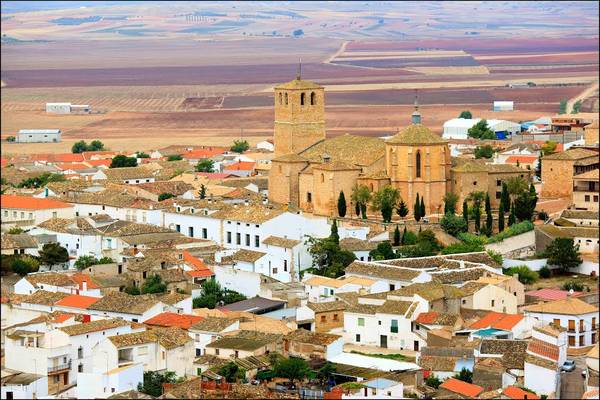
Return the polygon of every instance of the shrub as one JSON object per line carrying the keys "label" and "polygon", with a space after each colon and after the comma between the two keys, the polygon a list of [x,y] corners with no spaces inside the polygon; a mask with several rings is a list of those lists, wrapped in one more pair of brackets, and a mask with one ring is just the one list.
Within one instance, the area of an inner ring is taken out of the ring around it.
{"label": "shrub", "polygon": [[183,159],[182,155],[176,154],[178,155],[171,155],[167,157],[167,161],[178,161],[183,160]]}
{"label": "shrub", "polygon": [[402,239],[402,244],[407,245],[413,245],[417,243],[417,236],[414,232],[405,229]]}
{"label": "shrub", "polygon": [[538,214],[538,219],[544,221],[548,219],[549,217],[548,213],[543,210],[541,210]]}
{"label": "shrub", "polygon": [[442,383],[442,381],[432,373],[425,379],[425,381],[426,385],[436,389],[440,388],[439,387]]}
{"label": "shrub", "polygon": [[110,167],[111,168],[137,167],[137,159],[134,157],[128,157],[124,155],[117,155],[112,159]]}
{"label": "shrub", "polygon": [[21,276],[24,276],[30,273],[39,271],[39,264],[38,260],[30,256],[21,256],[23,257],[16,258],[12,261],[11,268],[13,272]]}
{"label": "shrub", "polygon": [[582,261],[579,255],[579,246],[575,244],[573,238],[556,238],[547,246],[545,252],[548,256],[548,264],[559,266],[563,272],[567,272],[571,268],[577,267]]}
{"label": "shrub", "polygon": [[460,234],[467,231],[467,223],[463,217],[460,217],[452,213],[446,213],[440,222],[442,229],[447,233],[455,237]]}
{"label": "shrub", "polygon": [[96,258],[90,255],[84,255],[82,256],[81,256],[75,261],[74,266],[80,271],[91,266],[92,265],[97,264],[97,262]]}
{"label": "shrub", "polygon": [[230,150],[237,153],[242,153],[248,150],[250,146],[249,147],[249,143],[245,140],[235,140],[233,145],[232,145]]}
{"label": "shrub", "polygon": [[584,290],[584,286],[583,284],[576,281],[571,280],[563,284],[561,288],[568,291],[571,290],[575,291],[580,292]]}
{"label": "shrub", "polygon": [[479,252],[484,251],[484,246],[479,244],[473,243],[466,243],[462,242],[460,243],[455,243],[448,246],[442,249],[441,253],[445,255],[450,254],[464,253],[475,252]]}
{"label": "shrub", "polygon": [[175,197],[175,195],[174,194],[165,192],[166,193],[161,193],[158,197],[158,201],[160,202],[167,199]]}
{"label": "shrub", "polygon": [[140,289],[134,286],[127,286],[126,288],[125,286],[124,292],[130,295],[140,295]]}
{"label": "shrub", "polygon": [[501,253],[491,250],[488,250],[487,252],[488,256],[498,264],[501,265],[503,264],[503,258]]}
{"label": "shrub", "polygon": [[8,234],[22,234],[24,231],[19,227],[16,226],[9,229]]}
{"label": "shrub", "polygon": [[16,137],[14,136],[8,136],[6,140],[8,141],[6,142],[14,142],[16,141]]}
{"label": "shrub", "polygon": [[531,270],[528,266],[524,265],[519,266],[511,267],[505,270],[505,275],[514,275],[516,272],[518,275],[518,279],[521,283],[526,284],[531,284],[536,282],[539,278],[539,274],[536,272]]}
{"label": "shrub", "polygon": [[471,233],[465,232],[458,234],[458,239],[468,244],[486,245],[488,242],[488,238],[482,235],[476,235]]}
{"label": "shrub", "polygon": [[534,224],[530,221],[521,221],[523,222],[513,224],[503,231],[493,236],[488,239],[488,243],[494,243],[499,242],[507,238],[521,234],[530,231],[534,229]]}
{"label": "shrub", "polygon": [[167,288],[166,284],[162,282],[162,278],[158,275],[154,274],[156,275],[151,276],[146,279],[142,285],[141,290],[142,294],[162,293],[166,292]]}
{"label": "shrub", "polygon": [[545,279],[550,277],[551,275],[551,271],[547,266],[543,266],[538,272],[538,273],[540,277]]}

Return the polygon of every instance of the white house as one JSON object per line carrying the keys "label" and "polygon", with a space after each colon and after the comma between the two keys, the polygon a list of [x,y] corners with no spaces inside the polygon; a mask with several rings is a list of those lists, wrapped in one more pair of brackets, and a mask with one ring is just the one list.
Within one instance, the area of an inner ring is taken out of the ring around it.
{"label": "white house", "polygon": [[52,199],[23,196],[9,195],[0,195],[0,206],[2,218],[2,227],[18,226],[24,228],[32,227],[53,218],[73,218],[75,212],[74,207],[70,204]]}
{"label": "white house", "polygon": [[525,315],[538,319],[543,325],[551,323],[566,329],[569,347],[576,348],[591,346],[597,342],[598,316],[598,308],[591,305],[575,297],[569,296],[565,299],[556,301],[540,303],[522,308]]}
{"label": "white house", "polygon": [[21,129],[18,133],[16,138],[16,142],[22,143],[45,142],[61,142],[61,129]]}
{"label": "white house", "polygon": [[239,329],[239,320],[225,318],[211,317],[209,316],[189,328],[188,332],[190,336],[194,341],[195,355],[198,356],[204,355],[206,346],[216,340],[222,337],[225,333],[235,331]]}
{"label": "white house", "polygon": [[8,234],[2,233],[1,238],[1,254],[4,255],[21,254],[21,255],[25,254],[35,256],[39,256],[38,249],[38,244],[35,238],[28,234]]}
{"label": "white house", "polygon": [[513,111],[514,109],[514,102],[512,101],[494,101],[493,104],[493,111]]}
{"label": "white house", "polygon": [[78,373],[76,392],[76,397],[80,399],[90,398],[100,399],[115,395],[132,390],[137,390],[138,384],[143,383],[143,364],[139,363],[134,363],[102,372],[92,372]]}
{"label": "white house", "polygon": [[565,361],[567,356],[567,336],[565,330],[555,326],[547,325],[541,328],[537,328],[533,330],[532,340],[528,343],[526,354],[524,368],[525,373],[524,382],[525,386],[534,391],[540,395],[553,396],[560,399],[561,376],[560,368]]}
{"label": "white house", "polygon": [[272,140],[267,140],[259,142],[256,146],[258,148],[256,149],[261,149],[273,152],[274,150],[274,145]]}
{"label": "white house", "polygon": [[367,262],[353,261],[345,270],[345,275],[350,276],[366,278],[385,282],[387,286],[387,290],[395,290],[409,285],[413,283],[421,283],[431,281],[431,274],[424,270],[404,268],[375,262]]}
{"label": "white house", "polygon": [[318,302],[323,301],[340,293],[350,292],[361,293],[374,293],[383,292],[388,290],[388,285],[385,281],[376,280],[354,276],[344,276],[336,279],[305,273],[303,280],[305,290],[308,296],[308,300],[312,302]]}
{"label": "white house", "polygon": [[68,275],[64,273],[48,272],[44,272],[42,273],[34,273],[27,275],[16,282],[14,286],[14,292],[17,294],[23,294],[27,295],[32,294],[39,290],[44,290],[50,292],[74,293],[78,288],[78,284]]}
{"label": "white house", "polygon": [[48,394],[48,377],[45,375],[41,375],[12,370],[3,368],[2,373],[1,399],[27,399],[45,398]]}

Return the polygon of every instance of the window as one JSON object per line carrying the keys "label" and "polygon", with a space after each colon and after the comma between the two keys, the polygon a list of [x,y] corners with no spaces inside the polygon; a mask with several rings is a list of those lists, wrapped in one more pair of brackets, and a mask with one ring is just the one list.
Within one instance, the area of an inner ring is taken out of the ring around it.
{"label": "window", "polygon": [[363,327],[365,326],[365,322],[364,318],[360,317],[358,319],[358,326],[362,326]]}
{"label": "window", "polygon": [[321,323],[325,323],[326,321],[326,315],[321,315],[320,317],[320,321]]}
{"label": "window", "polygon": [[596,317],[593,317],[592,320],[591,324],[591,328],[592,330],[596,330]]}
{"label": "window", "polygon": [[325,179],[324,175],[325,174],[321,173],[321,183],[323,183]]}
{"label": "window", "polygon": [[391,320],[391,325],[390,332],[394,333],[398,333],[398,320],[394,319]]}
{"label": "window", "polygon": [[305,93],[301,93],[300,100],[300,102],[301,106],[305,105],[305,101],[306,95]]}
{"label": "window", "polygon": [[145,271],[143,271],[143,279],[146,279],[147,275],[147,272]]}
{"label": "window", "polygon": [[599,200],[599,196],[598,195],[594,195],[593,197],[593,201],[596,202],[600,201]]}
{"label": "window", "polygon": [[80,346],[78,349],[78,359],[82,359],[83,357],[83,348]]}
{"label": "window", "polygon": [[207,239],[207,228],[202,228],[202,237],[203,239]]}
{"label": "window", "polygon": [[284,260],[284,272],[287,272],[287,260]]}
{"label": "window", "polygon": [[240,351],[236,350],[234,352],[234,357],[237,358],[239,357],[239,352]]}
{"label": "window", "polygon": [[52,214],[52,218],[57,218],[57,212],[53,212]]}
{"label": "window", "polygon": [[579,346],[584,346],[584,335],[580,335],[579,338]]}
{"label": "window", "polygon": [[316,96],[315,92],[311,92],[310,99],[310,104],[312,105],[316,105]]}
{"label": "window", "polygon": [[236,233],[236,244],[239,245],[241,244],[241,235],[240,233]]}
{"label": "window", "polygon": [[585,198],[585,202],[589,202],[590,200],[590,196],[589,195],[585,195],[584,198]]}
{"label": "window", "polygon": [[25,214],[26,213],[22,212],[19,214],[21,215],[21,219],[25,219]]}
{"label": "window", "polygon": [[181,231],[181,226],[178,224],[176,224],[176,231],[179,232]]}
{"label": "window", "polygon": [[466,305],[466,301],[464,298],[462,301],[463,306],[465,303]]}
{"label": "window", "polygon": [[585,330],[584,327],[584,322],[583,320],[579,320],[579,332],[583,332]]}
{"label": "window", "polygon": [[231,232],[227,232],[227,243],[231,244],[232,241]]}
{"label": "window", "polygon": [[569,320],[568,323],[568,330],[571,331],[575,331],[575,320]]}
{"label": "window", "polygon": [[356,340],[354,341],[358,342],[362,341],[359,339],[361,339],[360,334],[356,334]]}
{"label": "window", "polygon": [[389,284],[389,291],[391,291],[395,290],[395,284]]}
{"label": "window", "polygon": [[246,246],[250,246],[250,234],[246,234],[245,237],[245,242]]}
{"label": "window", "polygon": [[167,352],[163,351],[161,353],[161,358],[164,360],[166,357],[166,353]]}
{"label": "window", "polygon": [[596,332],[592,332],[591,337],[591,344],[595,344],[596,342]]}
{"label": "window", "polygon": [[200,376],[202,372],[202,369],[201,368],[197,368],[197,375]]}
{"label": "window", "polygon": [[138,356],[147,355],[148,349],[148,347],[146,346],[142,346],[138,348]]}
{"label": "window", "polygon": [[495,305],[495,300],[491,300],[491,307],[494,307]]}
{"label": "window", "polygon": [[[217,347],[215,350],[215,355],[219,355],[219,350]],[[287,98],[287,93],[286,96]]]}
{"label": "window", "polygon": [[338,320],[338,315],[337,313],[333,315],[333,321],[338,321],[339,319]]}
{"label": "window", "polygon": [[[281,92],[280,91],[278,98],[279,96],[279,105],[282,105],[283,103],[283,96]],[[199,373],[198,375],[200,375]]]}
{"label": "window", "polygon": [[258,248],[259,246],[260,248],[260,237],[257,235],[255,235],[254,238],[254,247]]}
{"label": "window", "polygon": [[189,227],[188,230],[188,234],[189,232],[188,236],[193,237],[194,237],[194,229],[193,227]]}
{"label": "window", "polygon": [[501,186],[502,185],[502,181],[501,180],[497,180],[496,183],[497,186]]}
{"label": "window", "polygon": [[288,105],[288,93],[285,93],[284,96],[285,101],[285,105]]}
{"label": "window", "polygon": [[473,185],[476,186],[477,185],[477,181],[473,181]]}
{"label": "window", "polygon": [[79,373],[83,373],[84,372],[83,369],[83,364],[79,364],[78,367],[78,371]]}
{"label": "window", "polygon": [[273,274],[277,274],[278,273],[278,269],[279,268],[275,267],[273,269]]}
{"label": "window", "polygon": [[311,192],[307,192],[307,196],[306,198],[308,203],[311,203],[312,201],[312,196]]}
{"label": "window", "polygon": [[501,192],[499,191],[497,191],[495,195],[496,200],[497,199],[501,199]]}
{"label": "window", "polygon": [[416,177],[419,178],[421,177],[421,155],[420,151],[417,151],[416,156]]}

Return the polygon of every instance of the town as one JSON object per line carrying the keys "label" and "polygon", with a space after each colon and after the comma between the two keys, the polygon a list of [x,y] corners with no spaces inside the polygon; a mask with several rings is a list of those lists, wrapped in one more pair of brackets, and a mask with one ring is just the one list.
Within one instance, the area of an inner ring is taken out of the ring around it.
{"label": "town", "polygon": [[108,398],[138,395],[193,397],[229,395],[255,397],[302,398],[566,398],[564,394],[598,393],[598,117],[590,113],[559,114],[522,124],[472,119],[469,111],[445,124],[442,137],[432,134],[415,98],[411,124],[386,139],[347,135],[325,138],[324,88],[300,76],[275,88],[275,138],[250,147],[246,141],[237,141],[230,148],[179,145],[133,152],[104,151],[102,142],[76,143],[69,154],[39,154],[2,159],[2,284],[3,398]]}

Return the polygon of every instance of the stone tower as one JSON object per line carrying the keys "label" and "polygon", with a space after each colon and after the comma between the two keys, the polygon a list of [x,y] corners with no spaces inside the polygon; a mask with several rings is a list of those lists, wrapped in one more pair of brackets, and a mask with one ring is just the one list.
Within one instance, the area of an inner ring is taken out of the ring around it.
{"label": "stone tower", "polygon": [[276,86],[274,95],[275,109],[274,135],[275,157],[286,154],[297,154],[325,138],[324,88],[312,82],[301,79],[299,74],[295,80]]}

